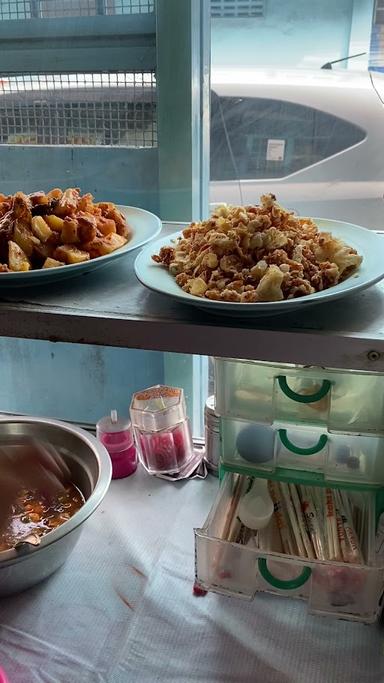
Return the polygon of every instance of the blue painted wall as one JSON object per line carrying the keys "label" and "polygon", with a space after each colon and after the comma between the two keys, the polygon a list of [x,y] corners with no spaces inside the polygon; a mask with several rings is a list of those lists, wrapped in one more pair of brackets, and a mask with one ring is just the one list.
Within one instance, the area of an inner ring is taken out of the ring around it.
{"label": "blue painted wall", "polygon": [[13,193],[19,190],[26,192],[41,190],[47,191],[53,187],[63,188],[77,186],[84,192],[91,192],[98,201],[110,201],[123,204],[141,207],[158,214],[159,207],[158,196],[158,148],[139,148],[79,146],[75,147],[65,146],[1,145],[0,158],[0,192]]}
{"label": "blue painted wall", "polygon": [[131,396],[133,392],[164,381],[164,362],[162,353],[91,346],[14,339],[0,338],[0,410],[46,416],[81,422],[94,423],[114,407],[127,415]]}

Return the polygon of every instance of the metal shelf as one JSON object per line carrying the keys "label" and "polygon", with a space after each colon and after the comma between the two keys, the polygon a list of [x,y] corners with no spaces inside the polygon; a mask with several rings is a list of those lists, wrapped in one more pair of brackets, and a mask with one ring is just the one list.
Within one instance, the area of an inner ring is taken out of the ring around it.
{"label": "metal shelf", "polygon": [[[148,291],[136,279],[133,268],[136,252],[96,272],[54,285],[26,289],[0,290],[0,335],[4,336],[99,345],[254,359],[384,372],[384,287],[382,283],[350,298],[289,315],[241,320],[213,315]],[[163,231],[174,232],[177,226],[166,224]]]}

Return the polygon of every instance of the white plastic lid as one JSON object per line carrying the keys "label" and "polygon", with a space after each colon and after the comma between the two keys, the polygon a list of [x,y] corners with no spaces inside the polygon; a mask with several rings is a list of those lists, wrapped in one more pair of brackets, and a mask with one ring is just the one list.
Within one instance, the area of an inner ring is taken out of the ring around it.
{"label": "white plastic lid", "polygon": [[264,479],[255,479],[249,492],[244,495],[240,501],[238,509],[238,516],[243,525],[251,529],[260,530],[268,525],[274,510],[274,506],[268,490],[268,482]]}
{"label": "white plastic lid", "polygon": [[111,410],[110,415],[105,416],[98,421],[96,427],[98,434],[105,433],[113,433],[127,431],[131,430],[131,423],[129,417],[119,417],[116,410]]}

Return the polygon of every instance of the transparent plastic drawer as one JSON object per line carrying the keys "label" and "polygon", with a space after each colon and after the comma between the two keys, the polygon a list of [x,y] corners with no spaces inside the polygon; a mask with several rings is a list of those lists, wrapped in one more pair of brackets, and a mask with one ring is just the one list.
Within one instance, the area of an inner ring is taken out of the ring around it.
{"label": "transparent plastic drawer", "polygon": [[328,432],[316,427],[297,427],[287,423],[281,426],[273,425],[257,424],[245,421],[221,418],[221,444],[222,464],[238,468],[250,468],[256,471],[265,471],[274,472],[278,467],[322,473],[326,479],[347,482],[374,484],[384,484],[384,437],[376,436],[345,435]]}
{"label": "transparent plastic drawer", "polygon": [[[376,620],[384,587],[384,568],[375,554],[375,494],[370,491],[351,495],[360,496],[361,512],[360,519],[354,521],[356,532],[359,524],[364,526],[359,529],[359,538],[364,537],[359,550],[361,554],[359,560],[345,561],[304,557],[282,551],[280,533],[274,515],[268,527],[257,533],[260,537],[256,543],[255,538],[246,534],[247,530],[238,519],[238,503],[249,489],[249,477],[227,473],[204,527],[195,530],[196,582],[206,590],[251,600],[259,591],[277,594],[281,596],[301,598],[308,601],[308,610],[314,613],[370,623]],[[326,495],[324,490],[318,495]]]}
{"label": "transparent plastic drawer", "polygon": [[258,424],[246,421],[222,418],[220,422],[221,458],[222,464],[238,468],[245,467],[253,467],[257,470],[265,470],[270,472],[274,471],[276,467],[275,456],[275,431],[272,426],[260,423]]}
{"label": "transparent plastic drawer", "polygon": [[216,412],[220,415],[266,423],[273,423],[273,384],[276,367],[265,363],[256,363],[242,361],[222,359],[215,359],[215,388]]}
{"label": "transparent plastic drawer", "polygon": [[346,433],[384,434],[384,375],[359,372],[345,371],[288,365],[274,365],[262,362],[221,359],[216,359],[215,366],[216,400],[216,410],[220,415],[269,424],[276,422],[286,422],[322,426],[330,431]]}

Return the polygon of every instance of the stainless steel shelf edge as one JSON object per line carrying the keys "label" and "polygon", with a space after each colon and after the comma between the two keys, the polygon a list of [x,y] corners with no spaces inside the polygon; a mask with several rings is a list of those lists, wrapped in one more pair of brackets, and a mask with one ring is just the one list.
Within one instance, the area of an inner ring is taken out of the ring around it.
{"label": "stainless steel shelf edge", "polygon": [[[45,288],[37,287],[20,290],[0,290],[0,335],[4,336],[131,348],[243,358],[384,372],[384,287],[382,283],[350,298],[288,315],[244,320],[219,317],[193,307],[180,304],[147,290],[136,280],[133,270],[135,252],[118,262],[91,274]],[[175,232],[174,225],[164,225],[164,232]]]}

